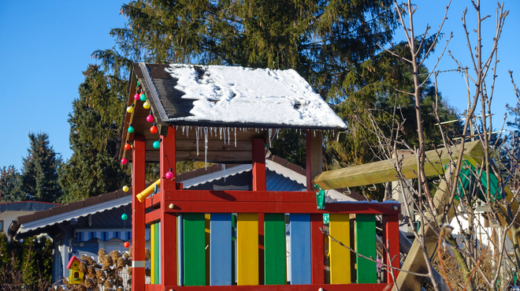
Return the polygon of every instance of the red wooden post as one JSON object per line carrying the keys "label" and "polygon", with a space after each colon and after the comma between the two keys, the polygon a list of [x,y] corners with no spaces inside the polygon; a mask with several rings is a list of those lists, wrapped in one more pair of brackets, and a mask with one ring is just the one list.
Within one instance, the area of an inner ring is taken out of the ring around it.
{"label": "red wooden post", "polygon": [[133,258],[132,263],[132,290],[145,290],[145,204],[138,201],[136,195],[145,189],[145,136],[135,136],[132,164],[132,211],[132,234],[133,238],[132,249]]}
{"label": "red wooden post", "polygon": [[[166,212],[169,206],[166,201],[167,192],[171,192],[176,191],[176,149],[175,128],[170,126],[167,136],[161,136],[162,141],[160,148],[160,166],[161,188],[160,186],[161,206],[160,242],[161,248],[161,286],[172,286],[177,285],[177,245],[176,238],[177,230],[176,215]],[[165,178],[166,173],[171,170],[173,173],[173,179],[169,180]]]}
{"label": "red wooden post", "polygon": [[[266,183],[265,160],[265,140],[262,138],[256,138],[252,140],[252,191],[266,191]],[[259,281],[260,285],[264,285],[264,213],[258,213],[258,220],[259,242]]]}
{"label": "red wooden post", "polygon": [[[390,214],[386,215],[383,215],[384,232],[383,235],[385,247],[388,249],[390,255],[387,254],[386,251],[383,253],[384,257],[384,263],[390,266],[390,259],[391,261],[391,266],[396,268],[400,268],[400,256],[399,247],[400,243],[399,238],[399,223],[398,214]],[[394,279],[397,278],[399,274],[398,270],[387,268],[386,279],[386,283],[394,283],[391,272],[393,272]]]}
{"label": "red wooden post", "polygon": [[311,257],[312,267],[311,271],[312,277],[312,284],[324,284],[324,280],[325,278],[324,274],[325,270],[324,259],[324,243],[323,234],[321,230],[323,227],[323,214],[310,214],[311,224]]}

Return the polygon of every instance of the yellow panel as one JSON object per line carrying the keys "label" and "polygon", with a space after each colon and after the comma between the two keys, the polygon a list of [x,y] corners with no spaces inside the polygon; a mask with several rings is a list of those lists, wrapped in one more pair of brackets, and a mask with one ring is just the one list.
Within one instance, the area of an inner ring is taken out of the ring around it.
{"label": "yellow panel", "polygon": [[[330,254],[330,284],[351,284],[351,251],[334,241],[330,240],[329,248]],[[332,214],[331,212],[330,217],[329,229],[331,237],[341,242],[346,246],[350,247],[350,229],[349,214]]]}
{"label": "yellow panel", "polygon": [[259,239],[258,230],[258,214],[246,213],[239,213],[237,216],[237,285],[259,285],[259,262],[258,243]]}
{"label": "yellow panel", "polygon": [[205,251],[206,257],[205,256],[206,266],[206,285],[209,285],[210,281],[210,250],[209,246],[210,242],[210,221],[211,215],[209,214],[205,214],[205,241],[206,247]]}
{"label": "yellow panel", "polygon": [[150,245],[150,254],[151,262],[150,267],[151,271],[150,282],[151,284],[155,284],[156,283],[154,279],[155,277],[155,252],[155,229],[153,224],[152,223],[150,229],[151,233],[151,237],[150,235],[151,240]]}

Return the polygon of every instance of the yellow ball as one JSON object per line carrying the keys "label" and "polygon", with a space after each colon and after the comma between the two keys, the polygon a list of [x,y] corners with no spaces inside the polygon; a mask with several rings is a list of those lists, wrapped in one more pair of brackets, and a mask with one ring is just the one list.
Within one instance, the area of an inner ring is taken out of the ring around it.
{"label": "yellow ball", "polygon": [[122,190],[125,192],[128,192],[129,191],[129,187],[127,186],[123,186]]}
{"label": "yellow ball", "polygon": [[143,103],[143,108],[145,109],[149,109],[150,107],[150,105],[148,101],[147,101]]}
{"label": "yellow ball", "polygon": [[128,108],[127,106],[127,111],[128,113],[132,113],[134,110],[135,109],[131,106],[129,106]]}

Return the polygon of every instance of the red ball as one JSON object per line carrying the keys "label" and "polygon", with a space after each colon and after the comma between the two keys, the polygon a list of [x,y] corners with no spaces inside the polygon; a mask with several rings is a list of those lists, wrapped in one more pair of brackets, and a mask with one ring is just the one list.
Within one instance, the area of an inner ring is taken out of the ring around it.
{"label": "red ball", "polygon": [[147,121],[151,123],[152,122],[154,121],[154,117],[152,115],[148,115],[146,119]]}
{"label": "red ball", "polygon": [[125,248],[129,248],[130,247],[130,243],[128,242],[124,242],[124,246]]}
{"label": "red ball", "polygon": [[124,158],[122,160],[121,158],[121,162],[123,165],[127,164],[127,160],[128,159]]}
{"label": "red ball", "polygon": [[150,129],[150,132],[154,134],[157,133],[158,130],[156,126],[152,126]]}
{"label": "red ball", "polygon": [[125,149],[128,150],[130,150],[131,149],[131,145],[128,143],[125,144]]}
{"label": "red ball", "polygon": [[137,92],[134,96],[135,101],[136,100],[139,100],[140,98],[139,94]]}
{"label": "red ball", "polygon": [[169,171],[165,174],[165,178],[169,180],[173,179],[173,173],[170,171]]}

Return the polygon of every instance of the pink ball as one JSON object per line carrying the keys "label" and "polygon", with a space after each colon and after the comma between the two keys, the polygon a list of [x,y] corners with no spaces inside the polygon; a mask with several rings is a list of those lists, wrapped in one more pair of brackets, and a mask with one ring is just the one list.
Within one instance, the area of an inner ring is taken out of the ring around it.
{"label": "pink ball", "polygon": [[128,159],[124,158],[122,160],[121,158],[121,162],[123,165],[127,164],[127,160]]}
{"label": "pink ball", "polygon": [[154,117],[152,115],[148,115],[146,119],[147,121],[151,123],[152,122],[154,121]]}
{"label": "pink ball", "polygon": [[173,173],[170,171],[169,171],[165,174],[165,178],[171,180],[169,179],[173,179]]}
{"label": "pink ball", "polygon": [[134,96],[135,101],[136,100],[139,100],[140,98],[140,96],[137,92]]}

